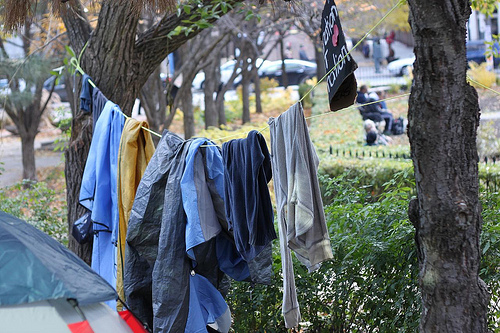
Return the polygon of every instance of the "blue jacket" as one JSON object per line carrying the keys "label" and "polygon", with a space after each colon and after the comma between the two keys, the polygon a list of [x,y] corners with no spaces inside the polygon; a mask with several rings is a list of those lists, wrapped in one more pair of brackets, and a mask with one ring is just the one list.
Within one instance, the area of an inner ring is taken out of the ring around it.
{"label": "blue jacket", "polygon": [[116,274],[115,270],[116,256],[116,245],[118,226],[117,166],[119,146],[125,119],[118,106],[108,100],[96,124],[82,180],[79,199],[81,204],[92,212],[91,218],[94,222],[93,226],[95,231],[92,258],[92,268],[114,287],[116,287]]}

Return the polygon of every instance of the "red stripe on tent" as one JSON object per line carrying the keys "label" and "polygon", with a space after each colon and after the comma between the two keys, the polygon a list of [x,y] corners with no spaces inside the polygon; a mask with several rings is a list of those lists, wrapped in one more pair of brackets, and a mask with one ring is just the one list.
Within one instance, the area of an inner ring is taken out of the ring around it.
{"label": "red stripe on tent", "polygon": [[71,323],[73,324],[68,324],[68,328],[70,329],[72,333],[94,333],[88,321],[81,321],[83,322]]}
{"label": "red stripe on tent", "polygon": [[119,314],[122,318],[132,330],[135,333],[148,333],[144,328],[142,324],[131,312],[127,310],[124,310],[119,312]]}

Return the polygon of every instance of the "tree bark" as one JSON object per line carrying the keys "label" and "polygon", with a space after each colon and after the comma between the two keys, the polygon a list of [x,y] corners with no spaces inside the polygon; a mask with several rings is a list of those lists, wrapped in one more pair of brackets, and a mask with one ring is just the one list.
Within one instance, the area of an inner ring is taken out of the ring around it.
{"label": "tree bark", "polygon": [[258,73],[258,67],[257,69],[256,64],[257,54],[253,59],[251,75],[253,76],[254,88],[255,97],[256,109],[256,113],[261,113],[263,112],[262,107],[261,98],[260,79]]}
{"label": "tree bark", "polygon": [[321,45],[316,45],[314,46],[315,56],[315,60],[317,67],[316,73],[318,81],[326,74],[326,70],[325,65],[323,54],[322,47]]}
{"label": "tree bark", "polygon": [[220,67],[219,52],[214,52],[209,58],[209,63],[204,70],[205,74],[204,91],[205,113],[205,128],[207,129],[210,127],[218,127],[219,120],[218,119],[219,116],[215,100],[214,99],[214,94],[218,89],[221,80],[217,78],[217,72],[219,72],[219,78],[220,76]]}
{"label": "tree bark", "polygon": [[280,34],[280,52],[281,58],[282,82],[283,87],[287,88],[288,86],[288,77],[286,71],[285,61],[284,44],[284,40],[283,38],[284,36]]}
{"label": "tree bark", "polygon": [[92,241],[83,245],[78,243],[71,234],[73,223],[85,213],[85,208],[79,204],[79,199],[80,187],[85,166],[90,147],[89,142],[91,141],[92,129],[92,116],[87,113],[79,112],[73,116],[72,123],[71,140],[65,152],[65,167],[66,185],[68,208],[68,223],[69,237],[68,248],[70,249],[88,264],[91,265],[92,247]]}
{"label": "tree bark", "polygon": [[420,1],[410,0],[410,22],[415,40],[415,50],[414,79],[409,104],[409,135],[417,188],[417,199],[411,202],[409,209],[410,218],[415,226],[420,271],[419,280],[422,296],[421,332],[487,332],[487,321],[486,316],[489,296],[484,283],[479,277],[480,251],[479,239],[482,225],[481,208],[478,197],[478,158],[476,146],[477,128],[479,124],[479,110],[477,93],[466,81],[466,23],[470,14],[470,3],[465,0]]}
{"label": "tree bark", "polygon": [[37,181],[35,158],[35,151],[34,144],[35,140],[36,132],[32,133],[26,133],[25,135],[21,135],[22,153],[23,175],[23,179]]}
{"label": "tree bark", "polygon": [[193,106],[192,99],[192,92],[190,88],[184,90],[182,94],[181,101],[182,108],[184,121],[184,139],[188,139],[195,135],[194,118]]}
{"label": "tree bark", "polygon": [[250,122],[250,107],[249,103],[250,89],[250,81],[249,72],[246,70],[242,70],[242,101],[243,105],[242,114],[242,124],[244,124]]}

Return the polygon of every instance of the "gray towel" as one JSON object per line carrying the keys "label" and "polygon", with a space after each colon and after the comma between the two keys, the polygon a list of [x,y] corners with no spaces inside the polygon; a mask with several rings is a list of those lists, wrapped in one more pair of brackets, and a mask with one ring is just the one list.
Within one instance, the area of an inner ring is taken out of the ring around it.
{"label": "gray towel", "polygon": [[308,129],[301,105],[297,103],[277,118],[270,118],[269,122],[271,138],[272,162],[277,210],[284,285],[283,300],[283,312],[287,329],[296,326],[300,320],[300,312],[296,292],[290,248],[294,251],[299,261],[305,265],[310,272],[316,270],[322,262],[333,257],[324,215],[323,205],[317,175],[319,160],[309,136]]}

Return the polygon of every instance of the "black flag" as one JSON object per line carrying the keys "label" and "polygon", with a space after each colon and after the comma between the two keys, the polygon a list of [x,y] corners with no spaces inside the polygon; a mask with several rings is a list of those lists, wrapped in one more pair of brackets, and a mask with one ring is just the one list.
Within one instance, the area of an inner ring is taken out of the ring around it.
{"label": "black flag", "polygon": [[323,43],[323,52],[326,70],[329,74],[326,79],[331,111],[336,111],[352,105],[356,97],[357,87],[357,83],[353,72],[357,69],[357,65],[352,56],[348,52],[338,13],[337,6],[333,0],[327,0],[322,14],[321,31],[321,36]]}

